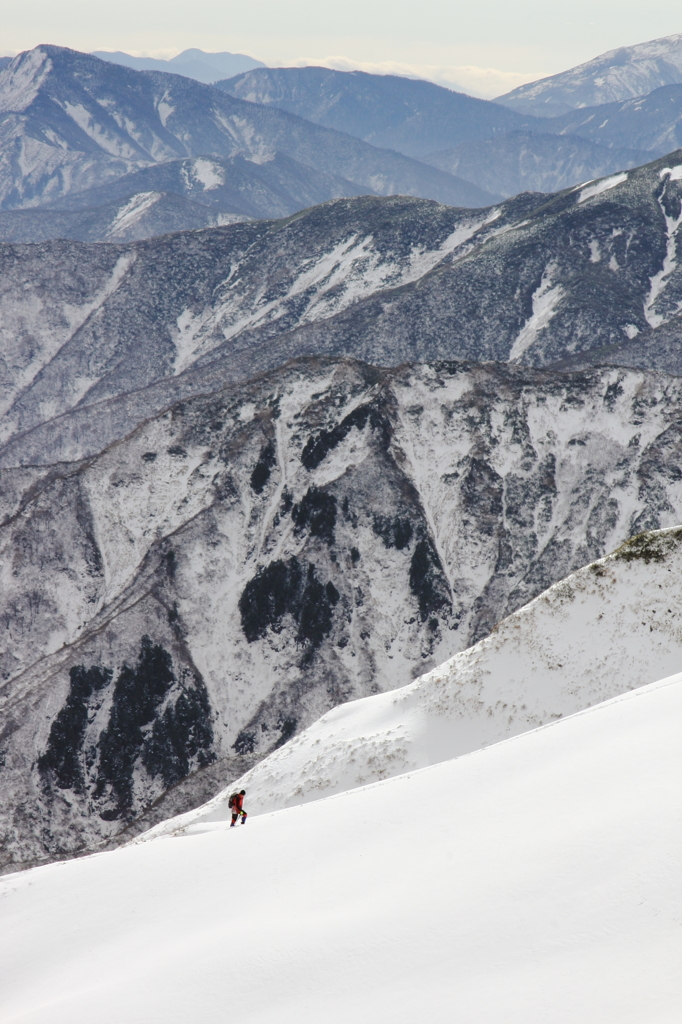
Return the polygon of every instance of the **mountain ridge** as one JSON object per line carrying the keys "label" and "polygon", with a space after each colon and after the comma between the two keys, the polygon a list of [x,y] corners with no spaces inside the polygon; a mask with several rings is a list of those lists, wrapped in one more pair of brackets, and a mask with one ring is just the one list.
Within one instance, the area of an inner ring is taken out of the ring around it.
{"label": "mountain ridge", "polygon": [[238,155],[231,158],[204,157],[169,161],[126,174],[108,184],[67,195],[55,206],[0,211],[0,242],[40,242],[58,238],[98,242],[137,241],[169,233],[220,226],[242,220],[286,217],[332,198],[366,195],[368,190],[336,176],[313,170],[280,153],[274,153],[271,159],[256,163]]}
{"label": "mountain ridge", "polygon": [[320,124],[342,130],[375,145],[398,150],[508,196],[526,190],[553,192],[603,175],[643,164],[682,145],[680,126],[682,122],[682,83],[653,90],[650,95],[566,112],[560,116],[543,117],[520,113],[494,102],[475,99],[435,84],[396,77],[316,68],[260,68],[216,84],[231,95],[294,113]]}
{"label": "mountain ridge", "polygon": [[256,376],[300,356],[352,357],[378,365],[445,359],[508,360],[533,365],[599,362],[628,342],[628,364],[682,373],[676,337],[682,282],[676,257],[681,195],[680,152],[646,166],[554,195],[527,194],[481,211],[458,210],[427,201],[400,197],[365,197],[336,200],[280,221],[254,221],[134,243],[101,246],[72,242],[0,247],[3,277],[0,301],[8,360],[2,374],[1,465],[13,466],[84,458],[143,418],[195,393]]}
{"label": "mountain ridge", "polygon": [[265,66],[262,62],[244,54],[237,54],[224,51],[211,53],[197,48],[188,48],[168,60],[148,57],[137,57],[121,51],[91,51],[92,55],[102,60],[123,65],[136,70],[156,70],[171,73],[181,74],[206,84],[210,84],[227,75],[233,75],[252,68]]}
{"label": "mountain ridge", "polygon": [[[364,72],[344,72],[315,67],[255,69],[216,83],[216,87],[238,98],[282,109],[327,127],[346,132],[382,148],[397,149],[417,159],[438,148],[488,137],[497,133],[527,128],[530,121],[543,125],[538,119],[525,117],[489,101],[475,98],[429,82],[390,75],[377,75]],[[447,140],[443,133],[453,133]]]}

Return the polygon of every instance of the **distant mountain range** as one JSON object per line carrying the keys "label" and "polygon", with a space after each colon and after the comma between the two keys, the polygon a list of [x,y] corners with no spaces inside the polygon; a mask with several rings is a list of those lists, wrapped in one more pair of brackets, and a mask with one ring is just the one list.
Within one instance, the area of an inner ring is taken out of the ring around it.
{"label": "distant mountain range", "polygon": [[[0,208],[11,209],[60,204],[71,193],[105,185],[134,171],[186,157],[216,156],[229,159],[238,156],[254,165],[266,163],[279,153],[296,162],[298,179],[316,200],[338,196],[340,179],[347,179],[346,193],[411,194],[425,196],[456,206],[483,206],[498,197],[440,170],[400,154],[373,147],[357,139],[278,110],[244,102],[221,91],[180,76],[151,71],[135,71],[60,47],[42,46],[17,57],[0,75]],[[249,174],[244,161],[238,166],[242,183]],[[254,172],[258,189],[262,184],[262,173]],[[252,212],[261,216],[269,211],[257,206]],[[283,207],[290,210],[293,198],[289,194]],[[325,182],[335,183],[325,193]]]}
{"label": "distant mountain range", "polygon": [[[403,78],[315,68],[269,69],[261,65],[209,87],[182,75],[131,68],[59,47],[43,46],[12,59],[0,73],[0,241],[39,241],[58,236],[87,241],[131,241],[175,231],[215,226],[239,219],[288,216],[310,206],[343,196],[403,194],[431,198],[451,206],[482,208],[523,191],[555,192],[583,181],[633,168],[682,144],[682,85],[667,85],[642,98],[541,118],[431,84]],[[196,51],[186,51],[169,63],[180,70]],[[234,55],[224,55],[223,69]]]}
{"label": "distant mountain range", "polygon": [[630,147],[662,155],[680,147],[682,143],[682,83],[658,88],[648,95],[624,101],[576,110],[548,121],[553,131],[565,136],[581,136],[608,148]]}
{"label": "distant mountain range", "polygon": [[521,113],[545,117],[560,115],[574,109],[627,100],[645,95],[663,86],[682,83],[682,34],[677,34],[642,43],[609,51],[585,63],[561,73],[517,88],[499,98],[495,101]]}
{"label": "distant mountain range", "polygon": [[111,200],[100,206],[89,205],[83,209],[65,210],[42,208],[24,210],[0,211],[0,242],[35,243],[57,238],[93,242],[123,242],[140,240],[177,231],[195,230],[222,225],[248,219],[245,215],[218,211],[200,203],[194,203],[172,192],[140,191],[121,200]]}
{"label": "distant mountain range", "polygon": [[92,55],[106,61],[138,70],[154,70],[182,75],[207,84],[223,78],[232,76],[252,68],[265,66],[262,62],[246,55],[227,52],[206,52],[196,47],[185,50],[168,60],[145,57],[136,57],[120,51],[92,51]]}
{"label": "distant mountain range", "polygon": [[449,148],[464,142],[489,138],[497,134],[526,128],[535,121],[539,130],[546,131],[548,126],[540,119],[529,118],[492,102],[474,98],[428,82],[391,75],[378,75],[361,72],[345,72],[316,67],[298,68],[263,68],[245,72],[227,81],[216,82],[216,87],[240,99],[284,110],[324,126],[348,133],[376,146],[396,150],[417,158],[439,149]]}
{"label": "distant mountain range", "polygon": [[618,170],[633,168],[682,145],[682,85],[657,90],[648,97],[547,118],[524,114],[429,83],[404,78],[310,68],[253,69],[215,86],[257,104],[279,107],[322,125],[337,128],[375,145],[398,150],[507,197],[525,190],[553,191]]}
{"label": "distant mountain range", "polygon": [[644,164],[652,157],[644,150],[636,151],[602,146],[578,135],[552,135],[526,131],[513,131],[500,136],[463,143],[449,150],[433,153],[423,157],[424,161],[466,179],[476,179],[480,186],[509,197],[527,190],[550,193],[569,187],[580,181],[587,181]]}

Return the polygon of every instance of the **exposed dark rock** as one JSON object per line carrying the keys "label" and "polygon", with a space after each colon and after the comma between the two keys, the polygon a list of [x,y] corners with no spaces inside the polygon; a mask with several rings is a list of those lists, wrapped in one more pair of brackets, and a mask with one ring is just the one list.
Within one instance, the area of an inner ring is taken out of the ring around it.
{"label": "exposed dark rock", "polygon": [[349,434],[354,429],[362,431],[368,422],[373,430],[377,431],[385,446],[390,440],[390,426],[387,420],[379,414],[378,410],[372,406],[358,406],[342,420],[330,430],[321,431],[317,436],[309,438],[302,452],[301,460],[306,469],[311,470],[317,468],[330,452],[334,450]]}
{"label": "exposed dark rock", "polygon": [[415,545],[410,564],[409,577],[410,590],[418,600],[421,620],[424,621],[435,613],[450,605],[450,597],[439,556],[435,550],[431,541],[428,537],[422,537]]}
{"label": "exposed dark rock", "polygon": [[280,747],[290,739],[296,733],[297,722],[295,718],[287,718],[282,720],[278,723],[278,727],[282,730],[280,736],[275,745],[275,747]]}
{"label": "exposed dark rock", "polygon": [[376,514],[373,518],[373,528],[376,535],[381,537],[386,547],[391,547],[402,550],[409,545],[413,535],[413,526],[407,517],[398,515],[393,518]]}
{"label": "exposed dark rock", "polygon": [[88,669],[83,664],[70,668],[70,690],[64,705],[52,723],[46,750],[38,759],[38,767],[41,773],[51,778],[57,787],[82,793],[84,789],[83,748],[91,697],[111,683],[112,671],[94,666]]}
{"label": "exposed dark rock", "polygon": [[281,631],[284,615],[298,611],[303,577],[299,561],[292,557],[287,561],[277,560],[260,569],[254,578],[248,582],[239,600],[242,628],[245,636],[250,643],[266,636],[269,628],[276,632]]}
{"label": "exposed dark rock", "polygon": [[[304,570],[298,560],[292,557],[286,562],[278,560],[259,570],[255,577],[247,584],[239,602],[243,632],[249,642],[265,637],[269,629],[276,633],[282,631],[285,615],[290,615],[298,627],[296,638],[299,643],[308,644],[314,650],[330,632],[333,610],[339,599],[339,594],[330,580],[326,585],[321,583],[317,577],[314,564],[309,563]],[[239,748],[239,753],[249,752]]]}
{"label": "exposed dark rock", "polygon": [[275,446],[273,441],[269,441],[261,450],[259,458],[253,470],[251,477],[251,487],[257,494],[261,494],[269,479],[272,468],[276,465],[276,453]]}
{"label": "exposed dark rock", "polygon": [[170,654],[145,636],[142,640],[139,660],[135,667],[124,666],[116,680],[108,726],[100,735],[99,744],[100,749],[99,768],[95,796],[100,797],[111,791],[114,807],[101,812],[107,820],[129,813],[133,800],[133,767],[145,744],[143,729],[154,721],[157,710],[175,681]]}
{"label": "exposed dark rock", "polygon": [[172,786],[187,776],[193,763],[202,769],[216,757],[212,749],[213,737],[209,700],[203,681],[194,677],[192,686],[184,688],[173,704],[168,704],[161,717],[155,720],[150,737],[146,740],[142,753],[142,762],[151,776],[161,776],[166,787]]}
{"label": "exposed dark rock", "polygon": [[307,529],[310,535],[318,537],[330,546],[334,544],[337,507],[337,501],[333,494],[313,486],[306,493],[299,504],[294,505],[291,511],[291,515],[299,534]]}

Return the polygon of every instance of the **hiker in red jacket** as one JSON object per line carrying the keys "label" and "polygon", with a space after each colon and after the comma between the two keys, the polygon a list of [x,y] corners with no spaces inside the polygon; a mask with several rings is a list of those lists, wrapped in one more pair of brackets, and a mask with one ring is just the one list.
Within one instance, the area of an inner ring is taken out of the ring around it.
{"label": "hiker in red jacket", "polygon": [[230,827],[234,827],[235,826],[240,815],[242,824],[246,824],[247,813],[243,809],[243,803],[246,791],[242,789],[239,793],[235,793],[231,795],[228,802],[228,806],[232,811],[232,819]]}

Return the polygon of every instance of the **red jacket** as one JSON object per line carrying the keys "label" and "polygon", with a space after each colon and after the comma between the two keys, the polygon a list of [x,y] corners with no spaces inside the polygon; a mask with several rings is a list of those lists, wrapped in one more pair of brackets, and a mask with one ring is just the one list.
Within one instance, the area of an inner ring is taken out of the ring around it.
{"label": "red jacket", "polygon": [[238,793],[235,798],[234,803],[232,809],[233,813],[236,814],[242,811],[243,807],[244,796]]}

